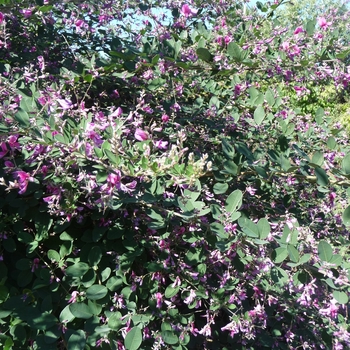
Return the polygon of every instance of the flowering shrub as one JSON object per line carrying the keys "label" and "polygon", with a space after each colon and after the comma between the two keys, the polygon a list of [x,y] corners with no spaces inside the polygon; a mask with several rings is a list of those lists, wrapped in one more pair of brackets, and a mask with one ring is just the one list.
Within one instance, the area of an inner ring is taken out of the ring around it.
{"label": "flowering shrub", "polygon": [[[151,5],[137,2],[41,2],[31,3],[19,1],[14,5],[0,7],[1,98],[0,115],[0,228],[0,342],[3,349],[301,349],[344,349],[350,346],[348,309],[350,267],[349,254],[350,208],[348,204],[350,169],[349,143],[341,125],[333,120],[331,108],[348,86],[350,77],[344,60],[350,52],[332,29],[338,19],[335,11],[292,27],[282,27],[273,14],[278,4],[266,5],[260,14],[237,2],[155,2]],[[326,90],[336,91],[333,102],[325,102],[320,94]]]}

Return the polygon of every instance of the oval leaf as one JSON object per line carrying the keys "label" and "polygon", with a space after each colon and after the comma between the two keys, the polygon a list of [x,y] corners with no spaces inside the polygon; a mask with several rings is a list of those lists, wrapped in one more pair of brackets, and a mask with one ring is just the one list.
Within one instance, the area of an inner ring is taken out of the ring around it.
{"label": "oval leaf", "polygon": [[318,249],[319,258],[323,261],[328,262],[330,262],[333,256],[333,250],[330,244],[323,240],[319,242]]}
{"label": "oval leaf", "polygon": [[101,299],[107,295],[108,290],[105,286],[96,284],[98,285],[93,285],[86,290],[86,295],[88,299],[93,300],[97,300]]}
{"label": "oval leaf", "polygon": [[266,115],[265,112],[264,108],[262,106],[258,106],[254,112],[254,119],[257,125],[260,125],[264,119]]}
{"label": "oval leaf", "polygon": [[127,334],[125,338],[125,346],[127,350],[137,350],[140,346],[142,342],[142,334],[141,329],[137,327],[133,327]]}

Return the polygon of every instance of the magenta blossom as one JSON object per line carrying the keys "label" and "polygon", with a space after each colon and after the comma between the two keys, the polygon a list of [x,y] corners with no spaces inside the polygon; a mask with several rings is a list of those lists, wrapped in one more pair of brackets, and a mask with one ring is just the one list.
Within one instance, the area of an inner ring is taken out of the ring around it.
{"label": "magenta blossom", "polygon": [[33,181],[33,179],[30,175],[30,174],[23,171],[18,171],[14,173],[15,177],[17,177],[18,178],[19,186],[20,189],[19,194],[21,194],[25,193],[28,185],[29,181]]}
{"label": "magenta blossom", "polygon": [[148,139],[149,137],[148,133],[145,131],[141,129],[137,128],[134,135],[135,139],[139,141],[144,141]]}
{"label": "magenta blossom", "polygon": [[30,16],[31,18],[32,12],[32,10],[30,9],[24,9],[20,10],[20,11],[27,20]]}
{"label": "magenta blossom", "polygon": [[327,29],[331,24],[330,22],[327,22],[326,18],[322,17],[320,17],[319,19],[318,17],[318,22],[319,26],[323,29]]}
{"label": "magenta blossom", "polygon": [[0,24],[2,24],[4,22],[5,18],[4,14],[1,12],[0,13]]}
{"label": "magenta blossom", "polygon": [[186,17],[191,17],[197,14],[198,10],[190,8],[191,7],[187,4],[184,4],[181,8],[181,13]]}
{"label": "magenta blossom", "polygon": [[294,32],[294,35],[296,35],[300,33],[303,33],[304,31],[302,27],[297,27]]}

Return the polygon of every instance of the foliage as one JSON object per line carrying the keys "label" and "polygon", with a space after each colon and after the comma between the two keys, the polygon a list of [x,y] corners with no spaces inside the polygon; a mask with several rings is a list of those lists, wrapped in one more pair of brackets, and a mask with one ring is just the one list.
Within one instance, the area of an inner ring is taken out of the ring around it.
{"label": "foliage", "polygon": [[[2,0],[4,10],[0,15],[1,120],[0,172],[0,302],[1,346],[5,349],[295,349],[342,349],[350,346],[348,311],[350,267],[349,260],[350,191],[350,153],[346,135],[340,124],[334,122],[334,99],[326,100],[321,95],[341,94],[347,89],[350,79],[343,60],[349,54],[325,17],[305,21],[285,29],[274,16],[275,5],[266,8],[267,17],[236,2],[157,3],[119,2],[17,2],[15,7]],[[133,28],[134,18],[141,18],[141,28]]]}

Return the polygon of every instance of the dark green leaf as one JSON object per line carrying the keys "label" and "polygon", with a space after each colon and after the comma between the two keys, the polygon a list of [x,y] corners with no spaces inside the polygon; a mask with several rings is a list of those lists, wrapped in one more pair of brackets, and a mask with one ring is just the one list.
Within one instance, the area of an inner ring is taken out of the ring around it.
{"label": "dark green leaf", "polygon": [[72,314],[77,318],[86,319],[88,319],[93,316],[93,314],[87,304],[83,303],[73,303],[69,305],[69,309]]}
{"label": "dark green leaf", "polygon": [[68,340],[67,348],[71,350],[81,350],[85,348],[86,340],[86,336],[84,331],[82,330],[75,330],[70,336]]}
{"label": "dark green leaf", "polygon": [[105,286],[96,284],[97,285],[93,285],[86,290],[86,297],[91,300],[97,300],[101,299],[107,295],[108,290]]}
{"label": "dark green leaf", "polygon": [[315,172],[317,180],[317,184],[321,186],[325,186],[328,185],[329,181],[327,173],[321,168],[319,167],[315,169]]}
{"label": "dark green leaf", "polygon": [[213,60],[213,56],[211,54],[208,49],[204,48],[198,48],[196,51],[197,54],[199,58],[206,62],[211,62]]}

